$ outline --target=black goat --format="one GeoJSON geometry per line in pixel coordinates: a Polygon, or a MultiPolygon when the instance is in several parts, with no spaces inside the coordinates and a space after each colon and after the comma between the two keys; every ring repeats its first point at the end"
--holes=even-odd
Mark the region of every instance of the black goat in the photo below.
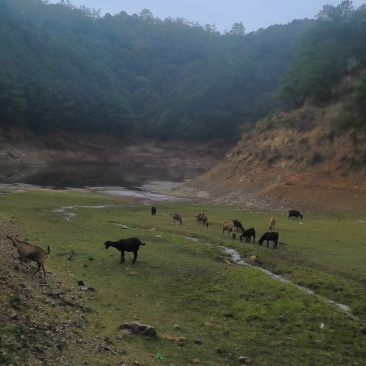
{"type": "Polygon", "coordinates": [[[274,245],[273,247],[274,249],[277,248],[278,239],[279,235],[278,232],[267,232],[262,235],[262,237],[258,240],[258,244],[261,245],[262,245],[263,241],[267,240],[267,248],[269,244],[269,241],[273,241],[274,245]]]}
{"type": "Polygon", "coordinates": [[[245,239],[247,243],[251,241],[251,237],[253,237],[253,241],[255,244],[255,229],[253,228],[249,228],[242,233],[244,234],[241,234],[240,239],[241,240],[245,239]]]}
{"type": "Polygon", "coordinates": [[[116,242],[110,241],[106,241],[105,244],[106,250],[110,247],[114,247],[115,248],[121,252],[121,256],[120,263],[124,262],[125,260],[124,256],[124,252],[132,252],[134,253],[134,257],[132,263],[136,263],[135,262],[137,258],[137,253],[139,249],[140,245],[145,245],[145,243],[143,243],[137,238],[133,237],[126,239],[122,239],[116,242]]]}
{"type": "Polygon", "coordinates": [[[157,210],[156,207],[152,206],[151,209],[151,213],[152,215],[156,215],[157,210]]]}
{"type": "Polygon", "coordinates": [[[233,223],[235,228],[236,228],[238,232],[239,230],[240,229],[243,233],[245,230],[241,223],[237,220],[232,220],[233,223]]]}
{"type": "Polygon", "coordinates": [[[295,218],[293,220],[298,220],[299,216],[302,220],[303,219],[303,215],[298,211],[294,210],[290,210],[288,213],[288,219],[290,219],[292,220],[293,217],[295,218]]]}

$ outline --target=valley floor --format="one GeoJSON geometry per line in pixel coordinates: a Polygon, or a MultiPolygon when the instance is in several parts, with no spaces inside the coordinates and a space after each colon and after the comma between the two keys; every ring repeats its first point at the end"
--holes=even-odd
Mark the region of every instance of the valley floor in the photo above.
{"type": "Polygon", "coordinates": [[[130,140],[127,144],[116,138],[98,135],[75,136],[64,132],[60,132],[40,137],[18,130],[0,134],[0,165],[22,165],[43,166],[61,163],[104,164],[115,164],[123,166],[167,167],[174,169],[201,169],[207,172],[177,189],[171,190],[169,194],[209,201],[213,203],[244,208],[253,208],[277,211],[285,213],[291,209],[297,209],[306,214],[312,212],[357,212],[364,213],[366,209],[366,171],[360,167],[349,167],[350,159],[355,159],[355,152],[351,151],[349,138],[327,147],[322,152],[314,152],[317,147],[316,142],[320,132],[311,132],[308,138],[308,150],[301,151],[301,157],[296,157],[297,143],[285,144],[276,141],[281,137],[281,141],[296,141],[297,137],[290,131],[275,131],[262,134],[249,142],[245,141],[226,143],[221,141],[201,142],[161,142],[141,140],[130,140]],[[329,155],[326,160],[315,163],[312,160],[316,154],[323,156],[329,155]],[[283,146],[283,151],[279,153],[279,145],[283,146]],[[300,159],[301,163],[296,163],[295,158],[300,159]]]}

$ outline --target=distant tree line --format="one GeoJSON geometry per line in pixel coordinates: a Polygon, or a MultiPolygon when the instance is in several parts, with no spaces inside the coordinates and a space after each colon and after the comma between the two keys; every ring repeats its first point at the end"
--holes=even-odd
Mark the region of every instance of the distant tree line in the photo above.
{"type": "MultiPolygon", "coordinates": [[[[230,31],[222,34],[210,25],[201,26],[181,18],[160,20],[145,8],[140,14],[128,15],[125,11],[115,15],[106,14],[103,18],[98,11],[84,7],[77,8],[68,1],[62,1],[58,4],[49,4],[43,0],[0,0],[0,126],[24,126],[40,133],[57,129],[79,132],[107,133],[122,136],[134,135],[158,139],[203,140],[218,138],[230,139],[239,135],[240,127],[243,123],[252,123],[276,109],[301,103],[306,99],[325,101],[335,83],[354,67],[365,64],[365,48],[362,36],[365,32],[365,6],[353,10],[351,1],[343,1],[340,7],[325,6],[316,20],[297,20],[285,25],[276,25],[247,34],[243,23],[235,23],[230,31]]],[[[357,109],[353,104],[352,114],[357,109]]]]}
{"type": "Polygon", "coordinates": [[[337,6],[325,5],[318,15],[317,20],[311,29],[307,31],[301,39],[295,54],[289,65],[288,71],[281,85],[281,99],[291,104],[302,104],[306,99],[314,103],[328,103],[332,95],[332,90],[341,80],[344,76],[355,70],[365,66],[366,58],[366,4],[356,9],[352,5],[352,1],[346,0],[337,6]]]}

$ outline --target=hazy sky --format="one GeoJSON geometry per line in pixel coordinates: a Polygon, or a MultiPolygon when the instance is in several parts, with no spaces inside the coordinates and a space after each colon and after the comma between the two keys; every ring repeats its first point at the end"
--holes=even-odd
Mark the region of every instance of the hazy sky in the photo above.
{"type": "MultiPolygon", "coordinates": [[[[225,0],[116,0],[69,0],[72,4],[78,7],[82,5],[95,9],[101,9],[102,14],[109,13],[112,15],[117,14],[122,11],[126,12],[130,15],[139,13],[142,9],[146,8],[150,10],[154,16],[163,20],[168,17],[177,18],[177,17],[184,18],[190,21],[197,22],[201,25],[209,24],[211,25],[215,24],[218,31],[230,30],[233,24],[242,21],[247,33],[276,24],[285,24],[295,19],[314,18],[317,13],[322,9],[324,4],[330,4],[336,6],[340,4],[342,0],[225,0]]],[[[366,0],[353,0],[353,6],[357,8],[361,5],[366,3],[366,0]]],[[[49,0],[49,3],[58,3],[60,0],[49,0]]]]}

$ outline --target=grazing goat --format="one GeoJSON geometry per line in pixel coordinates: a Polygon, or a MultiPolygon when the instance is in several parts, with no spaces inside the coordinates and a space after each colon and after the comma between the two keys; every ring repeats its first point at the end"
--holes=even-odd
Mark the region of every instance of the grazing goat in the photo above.
{"type": "Polygon", "coordinates": [[[290,219],[295,218],[292,220],[298,220],[300,216],[301,219],[303,219],[303,215],[298,211],[294,210],[290,210],[288,213],[288,219],[290,219]]]}
{"type": "Polygon", "coordinates": [[[124,252],[132,252],[134,253],[134,257],[132,263],[136,263],[135,262],[137,258],[137,253],[139,249],[140,245],[145,245],[145,243],[143,243],[137,238],[133,237],[126,239],[122,239],[116,242],[110,241],[106,241],[105,244],[106,250],[110,247],[114,247],[115,248],[121,252],[121,256],[120,263],[123,263],[125,260],[124,256],[124,252]]]}
{"type": "Polygon", "coordinates": [[[274,249],[277,248],[278,239],[279,235],[278,232],[267,232],[262,235],[262,237],[258,240],[258,244],[261,245],[262,245],[263,241],[267,240],[267,248],[269,244],[269,241],[273,241],[274,245],[273,247],[274,249]]]}
{"type": "Polygon", "coordinates": [[[222,236],[223,236],[225,231],[229,232],[228,233],[228,238],[233,233],[235,228],[234,224],[228,221],[223,221],[222,226],[222,236]]]}
{"type": "Polygon", "coordinates": [[[254,228],[250,228],[246,230],[241,234],[240,239],[240,240],[244,240],[242,239],[245,238],[246,243],[251,242],[251,237],[253,237],[253,241],[255,244],[255,230],[254,228]]]}
{"type": "Polygon", "coordinates": [[[269,228],[270,230],[274,229],[276,223],[276,219],[275,217],[271,217],[270,220],[269,224],[269,228]]]}
{"type": "Polygon", "coordinates": [[[152,206],[151,209],[151,213],[152,215],[156,215],[157,210],[156,207],[152,206]]]}
{"type": "Polygon", "coordinates": [[[241,223],[237,220],[232,220],[232,222],[234,226],[237,230],[238,232],[240,228],[241,231],[242,230],[243,233],[245,230],[241,223]]]}
{"type": "Polygon", "coordinates": [[[36,262],[38,266],[36,273],[40,272],[40,268],[42,268],[44,275],[44,279],[46,279],[45,261],[48,257],[50,253],[50,249],[48,245],[48,253],[41,248],[37,246],[28,243],[24,241],[20,241],[13,237],[7,236],[12,242],[14,247],[16,247],[20,257],[20,263],[22,271],[23,269],[23,261],[27,259],[28,260],[36,262]]]}
{"type": "Polygon", "coordinates": [[[195,216],[196,218],[196,226],[198,222],[199,227],[200,226],[202,222],[202,224],[207,226],[208,228],[209,224],[207,216],[203,213],[205,212],[202,212],[200,213],[195,216]]]}
{"type": "Polygon", "coordinates": [[[174,223],[178,222],[178,223],[182,224],[183,220],[182,222],[182,218],[181,215],[180,215],[176,213],[172,214],[170,215],[172,215],[172,219],[174,223]]]}

